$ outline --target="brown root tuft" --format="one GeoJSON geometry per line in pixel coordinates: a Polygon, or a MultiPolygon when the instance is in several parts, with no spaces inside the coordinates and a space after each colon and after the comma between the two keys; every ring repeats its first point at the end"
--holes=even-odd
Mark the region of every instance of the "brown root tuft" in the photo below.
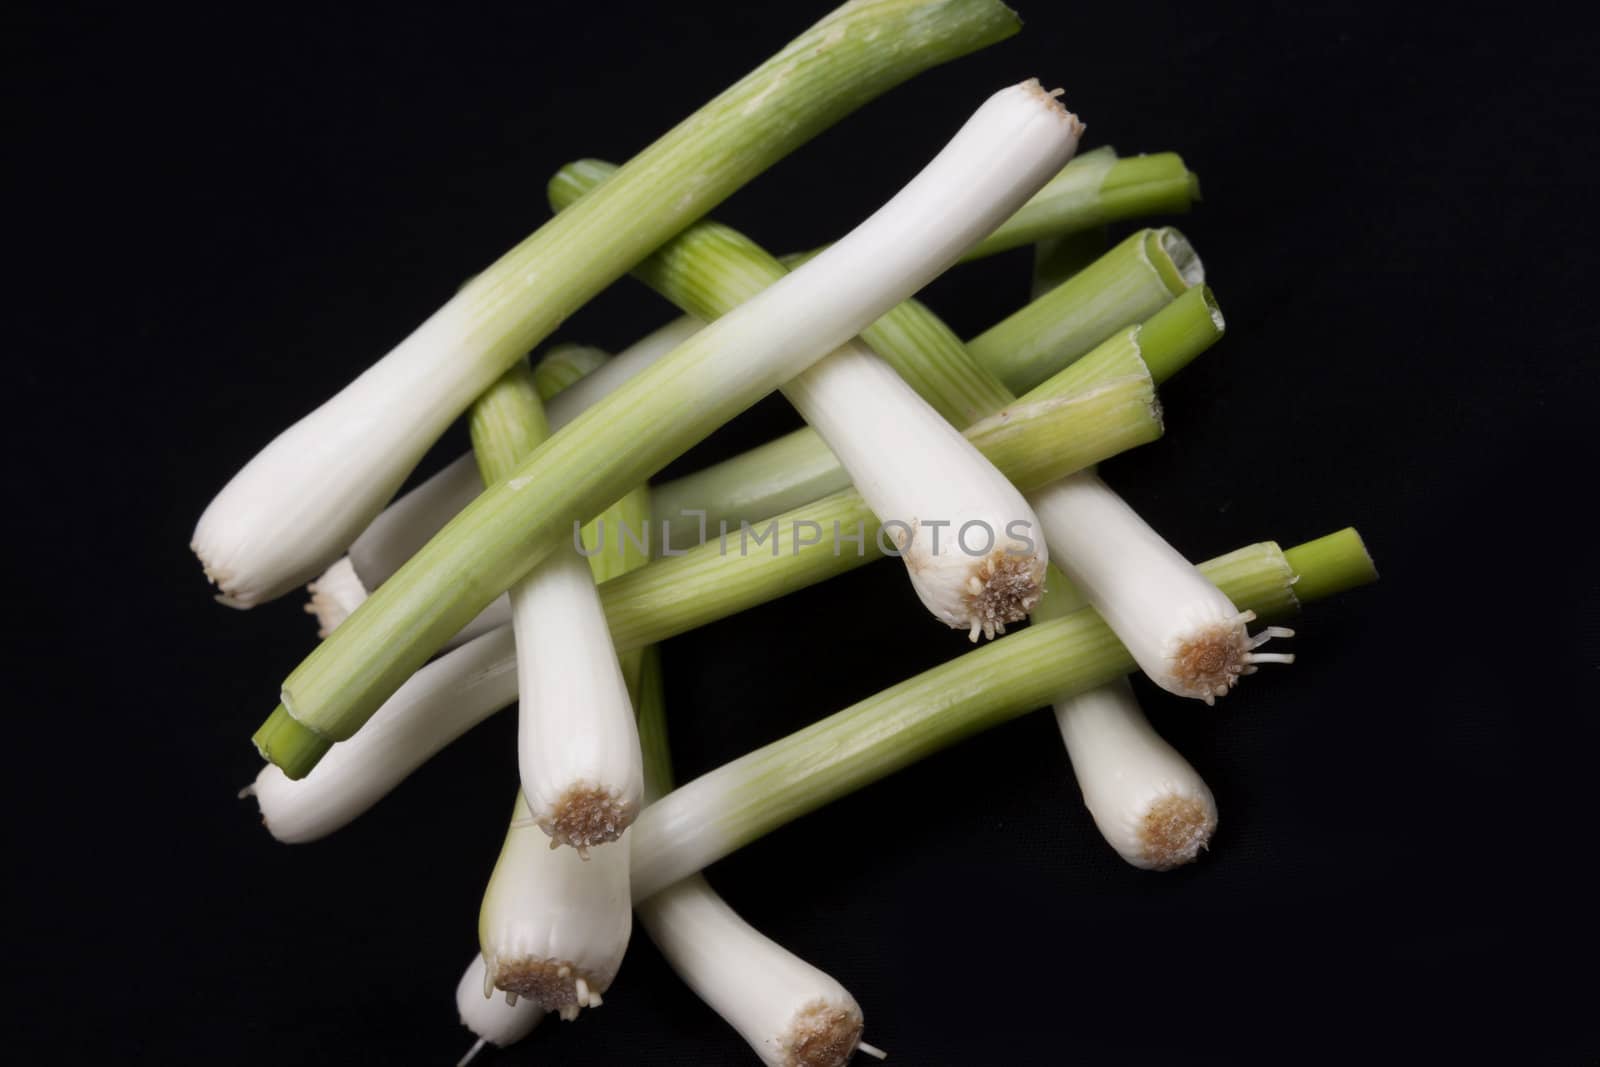
{"type": "Polygon", "coordinates": [[[588,785],[574,785],[558,800],[549,815],[540,819],[539,824],[552,839],[553,845],[569,844],[586,856],[587,848],[616,841],[633,821],[637,813],[634,806],[623,801],[611,790],[588,785]]]}
{"type": "Polygon", "coordinates": [[[989,555],[976,569],[964,599],[974,641],[979,630],[991,640],[997,633],[1004,633],[1006,625],[1026,618],[1043,593],[1044,568],[1036,556],[1011,554],[999,549],[989,555]]]}
{"type": "Polygon", "coordinates": [[[845,1005],[819,1000],[807,1005],[798,1012],[783,1043],[786,1067],[841,1067],[849,1062],[860,1042],[864,1024],[860,1011],[853,1004],[845,1005]]]}
{"type": "Polygon", "coordinates": [[[581,1009],[598,1003],[598,994],[604,991],[600,985],[566,961],[534,958],[512,960],[497,959],[491,963],[489,974],[493,987],[515,997],[528,999],[544,1010],[560,1014],[563,1019],[572,1019],[581,1009]],[[579,981],[584,983],[588,996],[581,995],[579,981]]]}
{"type": "Polygon", "coordinates": [[[1166,870],[1192,862],[1209,841],[1216,826],[1216,821],[1209,806],[1194,797],[1170,794],[1154,802],[1144,816],[1139,831],[1145,858],[1153,870],[1166,870]]]}

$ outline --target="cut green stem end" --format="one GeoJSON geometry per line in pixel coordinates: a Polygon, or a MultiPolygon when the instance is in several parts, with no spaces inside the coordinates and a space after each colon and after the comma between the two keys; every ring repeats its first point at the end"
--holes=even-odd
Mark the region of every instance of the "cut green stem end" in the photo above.
{"type": "MultiPolygon", "coordinates": [[[[636,902],[783,824],[955,742],[1065,696],[1101,686],[1132,669],[1133,659],[1094,612],[1086,609],[997,641],[925,672],[688,783],[645,810],[635,827],[632,888],[636,902]]],[[[1309,594],[1324,595],[1370,580],[1373,571],[1352,564],[1366,557],[1357,540],[1335,538],[1283,552],[1271,543],[1254,544],[1202,565],[1200,569],[1243,609],[1265,617],[1294,611],[1296,578],[1309,594]],[[1287,563],[1288,554],[1299,560],[1301,570],[1287,563]]]]}
{"type": "Polygon", "coordinates": [[[333,746],[333,742],[295,720],[281,703],[251,738],[262,758],[277,765],[291,778],[300,778],[309,772],[333,746]]]}
{"type": "Polygon", "coordinates": [[[1219,340],[1225,329],[1225,321],[1214,295],[1208,286],[1201,285],[1190,289],[1145,322],[1139,329],[1138,338],[1139,350],[1153,379],[1159,386],[1219,340]]]}
{"type": "Polygon", "coordinates": [[[1286,550],[1284,556],[1299,578],[1292,590],[1302,602],[1325,598],[1347,590],[1376,581],[1379,574],[1359,532],[1353,526],[1286,550]]]}

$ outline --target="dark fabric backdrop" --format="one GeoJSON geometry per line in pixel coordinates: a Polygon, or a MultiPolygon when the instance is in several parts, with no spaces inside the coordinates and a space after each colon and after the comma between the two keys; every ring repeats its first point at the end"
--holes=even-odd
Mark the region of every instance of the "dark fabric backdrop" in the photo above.
{"type": "MultiPolygon", "coordinates": [[[[1391,1061],[1595,1062],[1592,748],[1598,612],[1591,529],[1596,76],[1593,30],[1534,7],[1027,3],[1020,37],[902,86],[773,169],[716,212],[776,250],[809,247],[843,233],[912,174],[988,92],[1031,75],[1063,87],[1094,145],[1181,152],[1203,179],[1205,202],[1184,220],[1228,317],[1229,337],[1165,389],[1169,435],[1103,472],[1184,552],[1200,559],[1256,539],[1296,542],[1351,523],[1366,534],[1384,581],[1305,613],[1292,668],[1264,672],[1212,710],[1138,687],[1152,718],[1216,789],[1222,821],[1209,855],[1164,876],[1128,869],[1098,840],[1047,714],[1036,714],[957,747],[786,828],[711,869],[710,880],[756,926],[845,982],[895,1064],[1391,1061]]],[[[213,605],[185,544],[204,503],[256,448],[382,353],[460,283],[545,219],[544,180],[569,157],[627,158],[829,7],[716,2],[353,9],[51,5],[8,13],[10,232],[9,472],[8,879],[25,897],[6,926],[13,1062],[450,1063],[468,1044],[451,1004],[515,778],[510,715],[460,741],[349,830],[313,847],[276,846],[233,794],[258,767],[247,739],[314,636],[295,596],[243,615],[213,605]]],[[[897,568],[883,564],[668,643],[664,651],[678,773],[692,776],[963,650],[964,639],[928,624],[897,568]]],[[[746,1064],[750,1051],[673,977],[640,931],[604,1008],[485,1063],[746,1064]]],[[[983,329],[1025,298],[1028,257],[1017,253],[940,279],[925,297],[963,333],[983,329]]],[[[625,280],[565,325],[557,337],[618,348],[669,315],[661,301],[625,280]]],[[[681,472],[797,424],[772,398],[672,468],[681,472]]],[[[458,429],[425,470],[464,445],[458,429]]]]}

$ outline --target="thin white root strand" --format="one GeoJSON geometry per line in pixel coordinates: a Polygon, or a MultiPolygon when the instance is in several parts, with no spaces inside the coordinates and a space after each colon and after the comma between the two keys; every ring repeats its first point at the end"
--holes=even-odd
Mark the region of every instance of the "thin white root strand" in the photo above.
{"type": "Polygon", "coordinates": [[[1251,638],[1247,647],[1252,650],[1261,646],[1275,638],[1291,638],[1295,636],[1294,630],[1284,627],[1270,626],[1251,638]]]}
{"type": "Polygon", "coordinates": [[[484,1048],[487,1044],[487,1039],[483,1038],[478,1038],[471,1048],[456,1062],[456,1067],[466,1067],[484,1048]]]}
{"type": "Polygon", "coordinates": [[[881,1061],[887,1060],[888,1056],[887,1052],[860,1039],[857,1044],[857,1051],[881,1061]]]}

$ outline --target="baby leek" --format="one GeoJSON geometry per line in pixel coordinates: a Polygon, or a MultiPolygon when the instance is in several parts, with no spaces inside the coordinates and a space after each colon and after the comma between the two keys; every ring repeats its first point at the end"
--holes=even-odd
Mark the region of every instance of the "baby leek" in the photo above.
{"type": "MultiPolygon", "coordinates": [[[[317,617],[320,637],[326,637],[375,589],[484,489],[474,457],[464,454],[388,506],[359,536],[346,553],[309,587],[310,599],[306,610],[317,617]]],[[[556,346],[534,368],[535,381],[551,432],[561,429],[582,412],[699,330],[699,322],[681,317],[655,331],[608,360],[601,350],[584,346],[556,346]]],[[[487,611],[453,637],[456,645],[509,620],[509,602],[503,597],[491,617],[487,611]]]]}
{"type": "MultiPolygon", "coordinates": [[[[631,714],[642,671],[639,653],[630,654],[619,669],[595,594],[594,583],[645,563],[642,554],[618,548],[570,558],[583,573],[558,598],[549,587],[520,586],[512,592],[516,620],[531,604],[556,610],[556,625],[532,629],[516,625],[518,674],[523,678],[519,716],[519,765],[532,768],[533,780],[563,781],[587,760],[598,767],[635,776],[633,795],[614,788],[581,791],[593,801],[588,818],[554,805],[553,816],[530,802],[527,785],[520,791],[503,847],[483,900],[479,922],[480,949],[486,965],[485,996],[500,988],[512,1003],[522,996],[570,1021],[582,1008],[599,1006],[621,963],[631,932],[628,841],[621,838],[644,791],[639,735],[631,714]],[[567,697],[586,688],[591,676],[599,679],[597,698],[609,711],[626,713],[625,724],[585,722],[585,706],[571,706],[567,697]],[[608,692],[612,679],[624,689],[619,696],[608,692]],[[541,642],[530,657],[523,641],[541,642]],[[574,616],[591,614],[596,618],[580,625],[574,616]],[[553,631],[568,628],[578,640],[553,631]],[[525,729],[531,715],[537,729],[525,729]]],[[[509,459],[508,432],[526,425],[527,398],[503,380],[473,407],[473,445],[490,465],[509,459]]],[[[647,495],[640,487],[603,513],[602,520],[642,514],[647,495]]],[[[535,582],[553,566],[568,567],[558,555],[535,570],[535,582]]]]}
{"type": "Polygon", "coordinates": [[[322,642],[281,686],[282,703],[253,738],[261,752],[295,778],[306,773],[334,742],[350,737],[395,689],[485,606],[558,546],[568,523],[594,514],[735,414],[845,341],[943,271],[980,235],[990,231],[1063,164],[1076,140],[1078,125],[1050,94],[1031,81],[1000,91],[985,102],[942,151],[905,189],[849,235],[739,308],[717,320],[546,440],[511,476],[483,493],[322,642]]]}
{"type": "MultiPolygon", "coordinates": [[[[334,561],[379,512],[429,446],[501,373],[637,260],[774,163],[862,104],[921,71],[1005,38],[1018,29],[1017,17],[998,0],[853,0],[833,12],[631,160],[617,182],[578,211],[556,217],[475,277],[390,353],[326,403],[284,432],[236,474],[201,516],[191,544],[224,604],[245,609],[302,585],[334,561]]],[[[309,716],[316,729],[345,729],[309,716]]]]}
{"type": "Polygon", "coordinates": [[[519,999],[508,1003],[505,999],[484,997],[487,967],[482,954],[476,954],[468,965],[457,985],[455,996],[460,1022],[476,1036],[476,1042],[455,1066],[466,1067],[487,1044],[505,1048],[529,1035],[547,1013],[530,999],[519,999]]]}
{"type": "MultiPolygon", "coordinates": [[[[858,1049],[882,1057],[879,1051],[861,1041],[864,1020],[858,1003],[839,982],[755,930],[720,897],[698,873],[638,903],[639,919],[674,971],[746,1040],[767,1067],[842,1067],[858,1049]]],[[[646,651],[639,704],[639,730],[644,743],[647,802],[652,802],[673,788],[659,659],[653,648],[646,651]]]]}
{"type": "MultiPolygon", "coordinates": [[[[260,804],[264,822],[275,837],[290,842],[318,839],[360,815],[436,751],[516,697],[516,657],[510,626],[500,626],[435,659],[407,680],[354,737],[336,746],[308,775],[294,781],[269,762],[249,790],[260,804]]],[[[598,588],[615,643],[622,652],[638,649],[854,569],[881,556],[874,519],[855,491],[844,491],[775,519],[772,547],[741,553],[736,530],[729,534],[726,552],[714,530],[706,544],[603,581],[598,588]],[[826,530],[819,542],[796,536],[796,531],[826,530]]],[[[1142,361],[1125,338],[1119,336],[967,435],[1024,491],[1159,436],[1160,423],[1153,385],[1142,361]]],[[[1147,344],[1141,352],[1157,365],[1177,362],[1162,344],[1147,344]]]]}
{"type": "MultiPolygon", "coordinates": [[[[1134,660],[1092,608],[1086,607],[975,649],[691,781],[646,807],[631,829],[631,896],[640,902],[773,829],[953,743],[1040,706],[1103,686],[1135,668],[1134,660]]],[[[1271,543],[1254,544],[1200,565],[1201,571],[1236,603],[1269,619],[1287,615],[1305,603],[1374,581],[1377,574],[1357,532],[1346,529],[1284,551],[1271,543]]],[[[656,743],[641,724],[646,751],[656,743]]]]}
{"type": "MultiPolygon", "coordinates": [[[[1054,714],[1085,803],[1103,837],[1130,865],[1163,871],[1193,861],[1217,827],[1217,810],[1212,793],[1193,766],[1159,736],[1144,715],[1126,677],[1099,687],[1055,700],[1054,714]]],[[[1060,572],[1051,572],[1049,593],[1032,612],[1036,623],[1063,618],[1086,603],[1060,572]]]]}
{"type": "Polygon", "coordinates": [[[570,1022],[584,1008],[598,1007],[619,970],[630,935],[632,915],[629,896],[630,850],[626,840],[592,849],[586,858],[572,848],[556,848],[538,827],[519,792],[512,820],[482,903],[479,919],[479,939],[486,970],[480,996],[502,990],[512,1006],[522,997],[570,1022]]]}
{"type": "MultiPolygon", "coordinates": [[[[1035,541],[1036,520],[1013,487],[889,363],[859,341],[851,341],[791,380],[783,390],[819,435],[881,523],[894,523],[896,544],[924,606],[948,625],[989,636],[1024,616],[1038,597],[1047,558],[1035,541]]],[[[711,320],[732,310],[784,276],[785,267],[743,235],[715,223],[701,222],[669,242],[636,268],[635,274],[695,317],[711,320]]],[[[552,183],[552,205],[561,211],[605,183],[605,164],[591,162],[569,166],[552,183]]],[[[988,411],[1011,398],[1000,394],[988,411]]]]}
{"type": "MultiPolygon", "coordinates": [[[[633,709],[586,556],[566,548],[549,556],[509,590],[518,661],[519,693],[518,760],[523,796],[535,822],[555,844],[571,845],[586,859],[588,848],[616,840],[633,820],[642,797],[643,773],[633,709]]],[[[506,477],[546,435],[546,425],[531,370],[524,360],[508,371],[472,407],[470,422],[474,453],[487,483],[506,477]]]]}
{"type": "MultiPolygon", "coordinates": [[[[1166,229],[1141,231],[1097,259],[1072,284],[1046,294],[973,341],[967,350],[942,321],[916,300],[907,300],[862,331],[862,338],[954,425],[966,427],[1009,401],[1009,392],[993,390],[993,374],[972,366],[974,358],[998,374],[1013,366],[1013,383],[1027,377],[1033,387],[1120,330],[1146,320],[1204,277],[1199,259],[1180,233],[1166,229]]],[[[655,548],[691,545],[698,523],[684,521],[703,513],[706,526],[767,518],[848,487],[849,479],[838,460],[813,429],[804,428],[698,471],[652,487],[652,509],[657,517],[655,548]]],[[[482,490],[471,457],[463,457],[391,504],[317,584],[310,610],[318,615],[323,637],[482,490]],[[341,590],[337,600],[318,596],[324,588],[341,590]]],[[[560,429],[585,406],[660,356],[667,341],[681,341],[698,329],[698,321],[685,316],[626,349],[587,380],[580,390],[552,399],[546,410],[552,427],[560,429]]],[[[552,202],[563,206],[609,176],[616,166],[589,160],[566,166],[551,182],[552,202]]],[[[670,268],[655,271],[652,284],[692,286],[696,245],[679,239],[670,268]]],[[[509,609],[502,599],[451,639],[457,644],[509,619],[509,609]]]]}
{"type": "MultiPolygon", "coordinates": [[[[978,648],[693,780],[645,809],[633,829],[633,896],[643,899],[785,823],[961,739],[1053,700],[1101,686],[1133,668],[1135,662],[1092,608],[1086,608],[978,648]]],[[[1366,583],[1377,576],[1356,532],[1346,530],[1284,552],[1269,542],[1250,546],[1202,565],[1203,573],[1237,603],[1268,618],[1286,614],[1299,606],[1294,584],[1321,595],[1366,583]]]]}

